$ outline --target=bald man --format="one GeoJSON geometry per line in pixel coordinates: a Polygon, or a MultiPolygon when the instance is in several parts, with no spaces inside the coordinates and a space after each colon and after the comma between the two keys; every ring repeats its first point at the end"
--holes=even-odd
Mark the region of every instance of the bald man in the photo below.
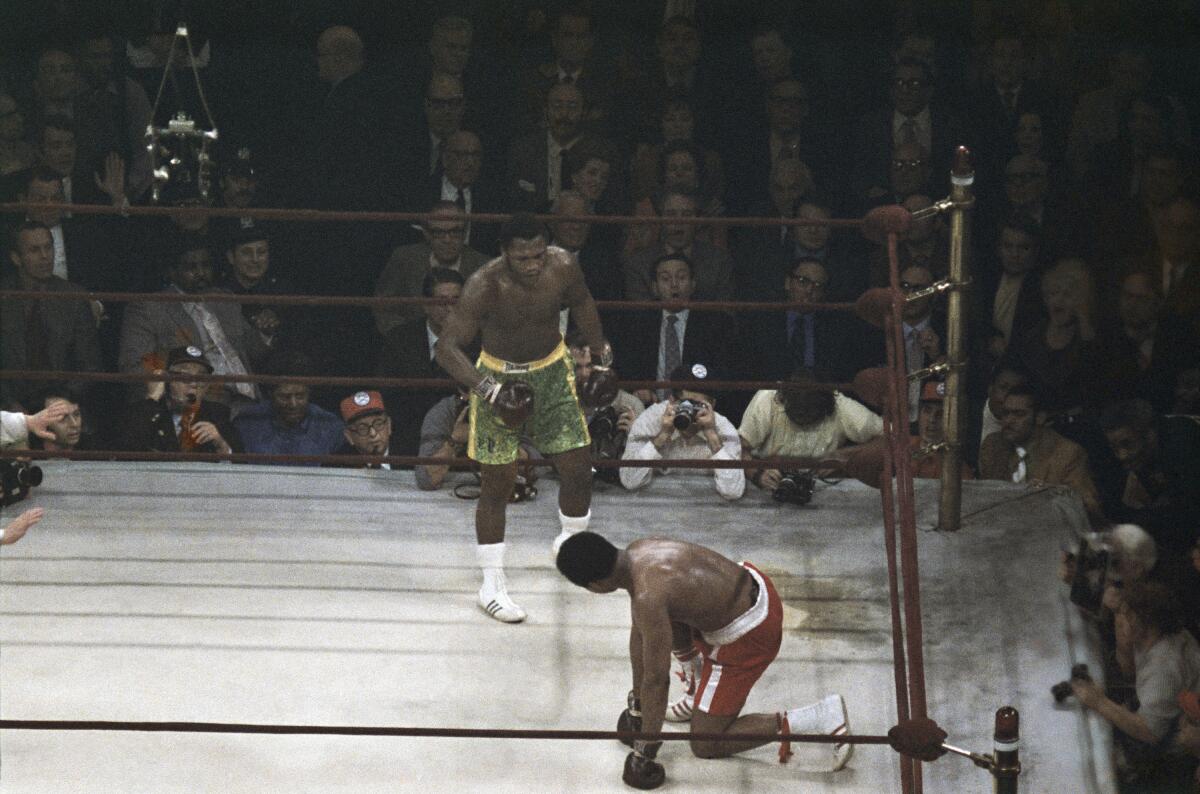
{"type": "Polygon", "coordinates": [[[354,30],[345,26],[333,26],[322,32],[318,38],[316,50],[319,80],[334,87],[347,78],[361,71],[364,64],[362,40],[354,30]]]}

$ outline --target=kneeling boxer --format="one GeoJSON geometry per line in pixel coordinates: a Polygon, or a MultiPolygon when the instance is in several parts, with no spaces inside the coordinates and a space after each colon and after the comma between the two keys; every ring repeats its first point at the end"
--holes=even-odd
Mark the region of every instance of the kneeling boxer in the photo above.
{"type": "MultiPolygon", "coordinates": [[[[517,472],[518,441],[522,433],[553,463],[560,477],[559,516],[562,531],[555,543],[589,526],[592,477],[590,439],[575,391],[574,365],[559,331],[560,310],[566,306],[592,349],[597,379],[610,379],[611,348],[604,339],[598,313],[579,266],[565,250],[547,246],[545,228],[530,215],[516,215],[502,227],[500,239],[502,255],[483,266],[467,280],[461,297],[444,324],[435,348],[437,361],[454,379],[471,389],[470,430],[467,454],[481,466],[481,491],[476,510],[477,560],[484,574],[478,602],[488,615],[505,622],[521,622],[527,615],[507,594],[504,568],[505,513],[517,472]],[[463,349],[481,334],[482,352],[474,366],[463,349]]],[[[583,391],[588,394],[606,391],[587,383],[583,391]]]]}
{"type": "MultiPolygon", "coordinates": [[[[703,546],[662,538],[641,539],[620,550],[595,532],[581,532],[563,542],[555,561],[561,573],[575,584],[597,593],[627,590],[633,604],[630,646],[633,686],[617,730],[660,733],[666,710],[672,653],[685,657],[694,650],[703,658],[691,721],[693,734],[751,734],[820,733],[839,737],[849,732],[844,700],[835,693],[807,706],[776,713],[740,714],[751,689],[777,655],[782,639],[782,603],[770,579],[750,563],[738,564],[703,546]]],[[[626,760],[623,781],[637,789],[657,788],[665,779],[665,770],[655,759],[662,742],[636,741],[626,760]]],[[[691,751],[700,758],[727,757],[768,743],[760,740],[727,741],[691,741],[691,751]]],[[[840,770],[851,756],[852,744],[819,745],[822,771],[840,770]]],[[[780,761],[786,761],[791,752],[785,744],[780,751],[780,761]]]]}

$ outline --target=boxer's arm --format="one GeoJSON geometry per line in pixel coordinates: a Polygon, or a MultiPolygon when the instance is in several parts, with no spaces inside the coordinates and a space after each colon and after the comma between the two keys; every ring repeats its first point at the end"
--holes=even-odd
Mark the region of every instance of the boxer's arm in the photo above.
{"type": "Polygon", "coordinates": [[[572,316],[594,354],[599,356],[608,344],[604,336],[597,308],[584,279],[582,271],[577,264],[570,262],[566,265],[568,269],[567,282],[563,301],[570,307],[572,316]]]}
{"type": "Polygon", "coordinates": [[[458,302],[452,309],[444,324],[435,347],[435,360],[456,381],[469,388],[473,388],[483,379],[463,349],[478,336],[482,320],[485,314],[489,289],[486,281],[477,275],[469,279],[458,302]]]}
{"type": "Polygon", "coordinates": [[[666,710],[670,678],[672,641],[673,635],[671,622],[665,605],[656,595],[636,597],[633,604],[633,618],[641,637],[641,675],[637,683],[637,693],[641,701],[643,732],[656,733],[661,730],[666,710]]]}

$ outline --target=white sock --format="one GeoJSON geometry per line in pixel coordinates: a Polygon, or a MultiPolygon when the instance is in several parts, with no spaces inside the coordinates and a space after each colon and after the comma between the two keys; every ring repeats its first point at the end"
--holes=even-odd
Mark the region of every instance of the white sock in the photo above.
{"type": "Polygon", "coordinates": [[[493,589],[504,584],[504,567],[505,542],[489,544],[479,544],[476,548],[476,556],[478,564],[482,570],[485,588],[493,589]]]}
{"type": "Polygon", "coordinates": [[[588,529],[590,518],[590,511],[583,516],[575,517],[565,515],[559,509],[559,517],[562,530],[562,535],[568,536],[588,529]]]}

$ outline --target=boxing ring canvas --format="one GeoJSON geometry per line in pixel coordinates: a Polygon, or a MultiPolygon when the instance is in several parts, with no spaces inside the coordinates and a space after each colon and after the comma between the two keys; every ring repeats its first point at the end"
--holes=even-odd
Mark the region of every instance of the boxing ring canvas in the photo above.
{"type": "MultiPolygon", "coordinates": [[[[0,556],[0,714],[2,718],[612,730],[629,688],[627,596],[595,595],[571,585],[553,569],[549,543],[558,532],[555,482],[542,479],[537,500],[508,509],[509,590],[531,617],[516,627],[491,621],[476,606],[471,502],[416,490],[409,472],[171,463],[121,464],[47,461],[45,481],[28,504],[45,506],[48,518],[0,556]]],[[[1001,705],[1017,706],[1022,716],[1022,792],[1113,792],[1106,728],[1074,707],[1055,707],[1048,689],[1080,661],[1099,669],[1088,637],[1054,572],[1060,548],[1086,523],[1077,498],[1000,483],[966,483],[963,495],[964,528],[956,533],[919,532],[928,710],[959,747],[990,753],[993,712],[1001,705]]],[[[880,493],[851,481],[820,488],[810,506],[778,505],[752,487],[740,504],[723,503],[704,476],[672,475],[633,495],[598,484],[591,527],[621,545],[653,533],[682,538],[755,563],[774,578],[787,609],[782,652],[751,695],[747,710],[777,711],[838,691],[846,697],[852,733],[884,733],[896,721],[880,493]]],[[[619,792],[625,748],[615,742],[6,730],[0,733],[0,788],[5,792],[619,792]]],[[[664,792],[882,792],[899,790],[899,756],[884,746],[857,747],[847,769],[827,776],[777,764],[772,746],[736,759],[698,761],[682,743],[668,743],[660,756],[669,774],[664,792]]],[[[962,757],[948,756],[924,767],[926,792],[991,792],[991,777],[962,757]]],[[[928,528],[936,517],[937,482],[916,481],[918,526],[928,528]]]]}

